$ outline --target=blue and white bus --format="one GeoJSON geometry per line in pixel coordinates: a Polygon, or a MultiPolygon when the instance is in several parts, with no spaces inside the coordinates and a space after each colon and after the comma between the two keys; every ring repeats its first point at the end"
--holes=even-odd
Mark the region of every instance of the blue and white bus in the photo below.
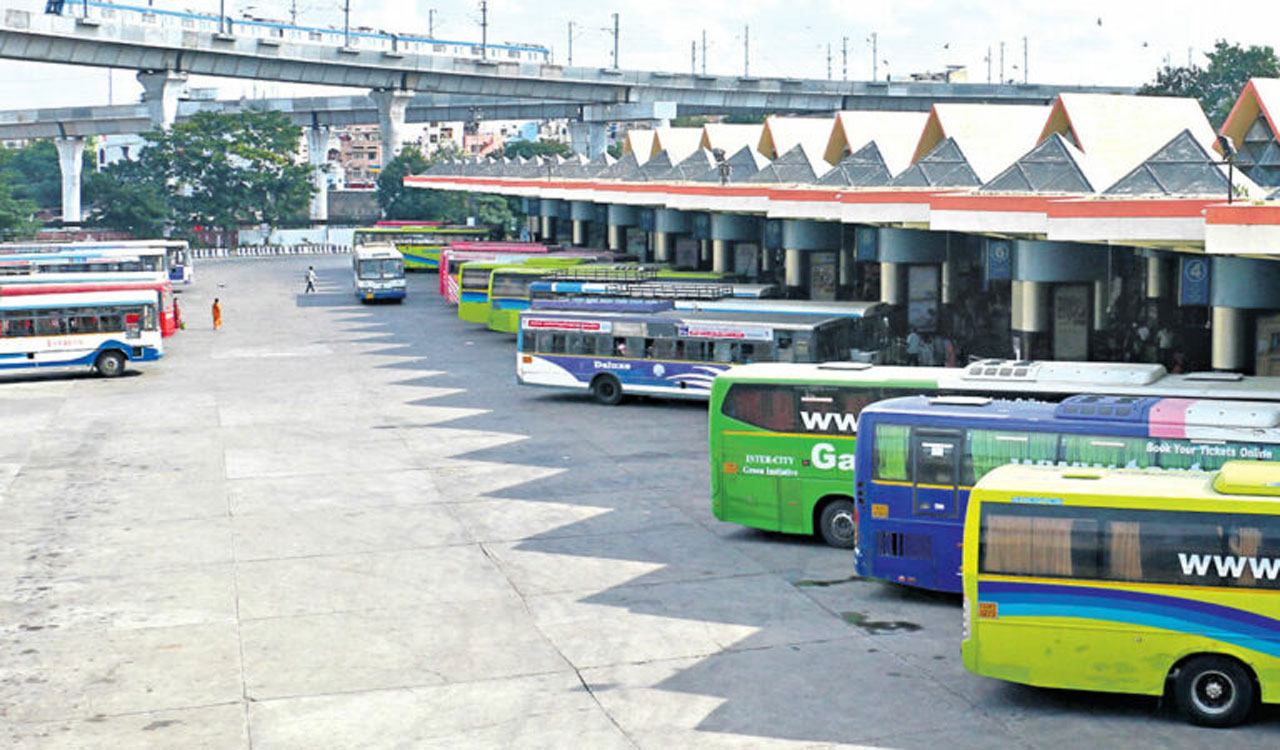
{"type": "MultiPolygon", "coordinates": [[[[853,458],[857,523],[856,568],[859,575],[934,590],[960,592],[963,526],[969,493],[976,481],[996,467],[1011,463],[1055,466],[1212,471],[1230,460],[1280,460],[1280,403],[1091,395],[1073,396],[1060,403],[1002,400],[974,396],[906,397],[886,400],[865,407],[856,421],[857,441],[853,458]]],[[[831,463],[848,460],[833,443],[815,445],[810,461],[831,463]]]]}
{"type": "Polygon", "coordinates": [[[671,301],[611,303],[585,301],[575,309],[560,302],[549,308],[539,305],[521,312],[517,344],[517,380],[523,384],[588,391],[601,403],[614,405],[626,394],[667,397],[707,399],[715,376],[732,366],[752,362],[816,362],[845,359],[851,350],[860,348],[858,319],[825,315],[773,315],[699,312],[671,310],[671,301]]]}
{"type": "Polygon", "coordinates": [[[395,246],[389,243],[356,245],[353,251],[353,281],[356,298],[364,302],[379,300],[391,300],[402,302],[406,295],[406,286],[404,256],[395,246]]]}
{"type": "Polygon", "coordinates": [[[153,291],[111,291],[101,292],[0,297],[0,372],[50,368],[91,367],[104,377],[114,377],[123,373],[129,362],[150,362],[163,357],[163,349],[159,317],[159,295],[153,291]]]}
{"type": "Polygon", "coordinates": [[[114,246],[74,247],[34,251],[21,247],[0,247],[0,277],[7,281],[22,278],[59,282],[121,280],[120,274],[141,274],[130,279],[158,282],[170,282],[168,249],[162,246],[119,247],[114,246]]]}
{"type": "Polygon", "coordinates": [[[61,254],[92,251],[104,251],[126,254],[130,251],[163,249],[166,257],[167,280],[175,284],[191,284],[195,278],[190,247],[186,241],[178,240],[159,239],[154,240],[86,241],[58,242],[12,243],[0,244],[0,255],[6,256],[40,254],[61,254]]]}

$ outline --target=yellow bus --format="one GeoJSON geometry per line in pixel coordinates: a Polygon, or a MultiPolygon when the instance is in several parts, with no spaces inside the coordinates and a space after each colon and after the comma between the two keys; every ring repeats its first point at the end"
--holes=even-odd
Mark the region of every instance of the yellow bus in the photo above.
{"type": "Polygon", "coordinates": [[[975,674],[1041,687],[1163,696],[1171,693],[1183,715],[1192,723],[1223,728],[1243,722],[1258,702],[1280,703],[1280,462],[1229,461],[1216,473],[1008,465],[985,475],[972,490],[966,518],[963,566],[964,613],[963,662],[975,674]]]}

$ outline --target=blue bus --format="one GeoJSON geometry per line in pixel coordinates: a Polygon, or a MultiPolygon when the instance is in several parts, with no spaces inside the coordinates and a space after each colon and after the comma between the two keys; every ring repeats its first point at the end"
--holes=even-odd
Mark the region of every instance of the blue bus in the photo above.
{"type": "MultiPolygon", "coordinates": [[[[858,575],[949,593],[961,591],[962,536],[969,492],[977,480],[996,467],[1010,463],[1054,466],[1213,471],[1229,460],[1280,460],[1280,403],[1089,395],[1071,397],[1060,403],[1002,400],[970,396],[894,398],[864,408],[858,420],[854,457],[857,539],[855,562],[858,575]]],[[[811,462],[845,461],[833,443],[814,446],[811,462]]]]}
{"type": "Polygon", "coordinates": [[[672,301],[584,301],[575,306],[564,301],[548,307],[537,305],[520,313],[517,346],[517,378],[520,383],[589,392],[601,404],[616,405],[625,394],[666,397],[707,399],[714,376],[734,365],[755,362],[818,362],[844,359],[861,344],[859,319],[826,315],[777,315],[683,311],[672,309],[672,301]]]}

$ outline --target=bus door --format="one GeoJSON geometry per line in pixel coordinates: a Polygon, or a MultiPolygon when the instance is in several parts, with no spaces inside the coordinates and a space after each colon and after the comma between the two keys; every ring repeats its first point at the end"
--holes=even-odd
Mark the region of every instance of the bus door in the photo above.
{"type": "Polygon", "coordinates": [[[936,527],[939,534],[929,533],[931,550],[930,572],[931,582],[920,576],[920,585],[940,587],[950,590],[959,587],[960,550],[944,548],[947,529],[951,527],[959,515],[962,470],[965,445],[963,432],[956,430],[917,430],[912,433],[913,482],[912,496],[914,520],[927,522],[935,519],[940,522],[936,527]]]}

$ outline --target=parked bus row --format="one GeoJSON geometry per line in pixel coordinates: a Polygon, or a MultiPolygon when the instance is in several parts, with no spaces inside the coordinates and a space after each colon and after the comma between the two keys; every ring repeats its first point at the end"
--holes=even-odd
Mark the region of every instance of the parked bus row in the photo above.
{"type": "Polygon", "coordinates": [[[193,278],[190,254],[185,242],[167,241],[0,244],[0,371],[86,366],[109,378],[123,373],[129,362],[150,362],[163,356],[162,338],[173,335],[182,325],[181,311],[173,290],[173,283],[190,283],[193,278]]]}

